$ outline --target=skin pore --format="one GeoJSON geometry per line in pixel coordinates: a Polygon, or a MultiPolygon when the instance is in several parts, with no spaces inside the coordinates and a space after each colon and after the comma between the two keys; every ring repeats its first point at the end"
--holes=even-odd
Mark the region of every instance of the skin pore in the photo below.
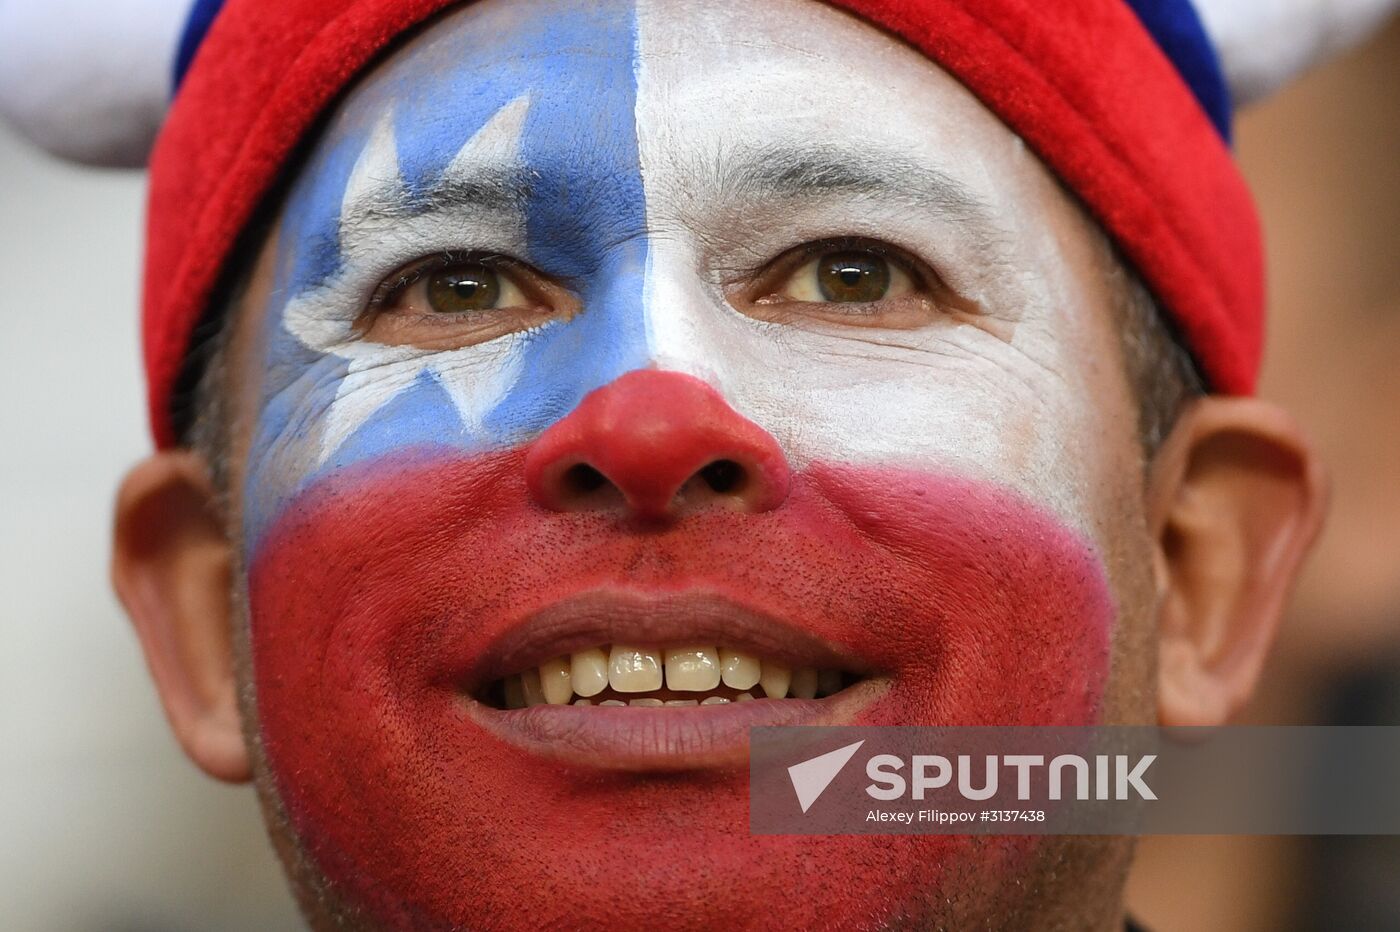
{"type": "Polygon", "coordinates": [[[1124,366],[1114,266],[1096,229],[1025,146],[946,73],[882,33],[816,2],[531,4],[488,0],[447,14],[395,52],[344,99],[299,172],[241,301],[228,351],[232,533],[206,510],[214,488],[196,456],[167,453],[134,472],[119,498],[115,579],[139,629],[175,731],[201,766],[228,780],[256,776],[275,839],[313,925],[379,928],[656,927],[822,926],[1112,928],[1131,846],[1121,839],[879,837],[806,839],[749,836],[740,727],[774,714],[812,722],[1002,724],[1220,721],[1248,695],[1285,589],[1322,512],[1320,474],[1284,417],[1254,402],[1210,399],[1187,412],[1152,464],[1145,496],[1137,398],[1124,366]],[[852,685],[829,697],[695,708],[499,707],[491,690],[552,658],[647,633],[661,646],[734,643],[777,667],[840,668],[852,685]],[[700,472],[716,460],[740,471],[737,485],[700,472]]]}

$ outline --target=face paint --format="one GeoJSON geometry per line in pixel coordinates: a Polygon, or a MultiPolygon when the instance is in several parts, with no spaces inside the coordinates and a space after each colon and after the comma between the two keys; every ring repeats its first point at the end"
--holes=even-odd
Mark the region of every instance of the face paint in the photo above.
{"type": "MultiPolygon", "coordinates": [[[[714,767],[676,766],[663,731],[568,738],[553,709],[492,713],[467,698],[489,667],[527,659],[530,626],[584,603],[659,617],[702,604],[757,630],[771,623],[775,653],[791,638],[827,645],[868,677],[810,715],[865,724],[1070,724],[1094,720],[1107,674],[1113,603],[1099,553],[1106,508],[1093,493],[1113,466],[1083,459],[1075,445],[1105,429],[1084,357],[1095,345],[1057,237],[1017,207],[1050,188],[1007,132],[937,69],[878,33],[818,4],[567,3],[548,7],[486,1],[450,15],[400,51],[342,106],[292,190],[279,234],[277,281],[265,323],[262,403],[249,453],[244,502],[253,667],[265,755],[296,836],[338,895],[389,927],[752,923],[784,896],[784,923],[877,922],[945,901],[946,889],[1017,874],[1033,846],[931,838],[801,840],[749,837],[743,774],[713,728],[714,767]],[[648,527],[610,510],[544,508],[526,483],[529,454],[592,392],[637,392],[625,374],[649,368],[702,381],[721,401],[716,422],[759,430],[784,461],[786,495],[749,512],[704,507],[648,527]],[[449,250],[516,257],[577,294],[579,309],[468,347],[435,349],[365,340],[362,315],[378,285],[412,262],[449,250]],[[905,329],[739,313],[736,295],[764,264],[807,242],[877,239],[927,262],[971,310],[905,329]],[[620,771],[588,757],[601,741],[614,753],[632,740],[620,771]],[[875,903],[866,894],[870,877],[897,878],[875,903]],[[638,777],[637,766],[684,773],[638,777]]],[[[665,403],[662,389],[626,402],[693,433],[696,405],[665,403]]],[[[633,418],[593,445],[644,442],[633,418]]]]}
{"type": "Polygon", "coordinates": [[[471,66],[461,64],[462,32],[434,31],[365,92],[365,106],[347,108],[291,196],[281,234],[289,244],[277,291],[289,297],[281,312],[270,314],[268,394],[251,454],[249,532],[255,537],[292,490],[328,470],[418,443],[449,442],[461,449],[493,449],[528,437],[570,410],[585,393],[646,362],[640,301],[646,248],[643,195],[635,144],[634,17],[629,9],[576,6],[555,16],[495,9],[476,18],[471,66]],[[376,284],[408,262],[465,245],[480,251],[519,256],[573,284],[592,311],[569,326],[550,326],[452,352],[361,343],[354,326],[376,284]]]}

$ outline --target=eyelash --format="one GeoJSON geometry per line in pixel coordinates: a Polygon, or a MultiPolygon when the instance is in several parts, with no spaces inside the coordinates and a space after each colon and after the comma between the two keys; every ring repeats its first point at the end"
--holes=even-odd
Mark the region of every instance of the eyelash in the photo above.
{"type": "Polygon", "coordinates": [[[394,301],[415,284],[432,273],[463,263],[480,263],[489,267],[502,270],[511,260],[499,254],[489,253],[448,251],[432,257],[416,262],[377,286],[366,305],[366,312],[376,312],[391,305],[394,301]]]}
{"type": "Polygon", "coordinates": [[[871,253],[901,267],[908,274],[916,289],[947,291],[948,287],[937,274],[903,250],[883,242],[859,237],[838,237],[804,244],[759,267],[773,270],[764,274],[756,270],[761,276],[754,290],[757,296],[768,296],[789,276],[813,259],[834,252],[850,251],[871,253]]]}

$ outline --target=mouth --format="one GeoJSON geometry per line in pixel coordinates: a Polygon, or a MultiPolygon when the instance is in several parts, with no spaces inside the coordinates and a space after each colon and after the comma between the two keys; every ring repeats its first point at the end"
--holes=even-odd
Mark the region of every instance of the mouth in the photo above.
{"type": "Polygon", "coordinates": [[[798,625],[722,597],[703,593],[651,595],[631,592],[594,593],[560,602],[525,619],[484,652],[460,683],[473,718],[500,738],[527,751],[577,765],[620,770],[678,770],[741,765],[746,761],[748,729],[766,725],[837,724],[847,721],[879,693],[884,682],[866,663],[803,631],[798,625]]]}

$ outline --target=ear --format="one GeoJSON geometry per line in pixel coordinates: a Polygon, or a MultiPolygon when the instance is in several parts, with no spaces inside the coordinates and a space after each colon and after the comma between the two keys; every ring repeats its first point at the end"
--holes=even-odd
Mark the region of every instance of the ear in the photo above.
{"type": "Polygon", "coordinates": [[[245,782],[251,777],[249,754],[241,732],[233,657],[230,593],[233,552],[204,459],[186,450],[156,453],[133,469],[121,484],[116,503],[112,573],[113,584],[134,625],[169,722],[186,754],[209,775],[230,782],[245,782]]]}
{"type": "Polygon", "coordinates": [[[1292,419],[1276,406],[1256,399],[1209,397],[1198,400],[1181,418],[1154,461],[1149,482],[1148,516],[1156,547],[1159,636],[1158,722],[1166,726],[1213,726],[1223,724],[1244,705],[1253,692],[1292,585],[1326,512],[1327,486],[1323,468],[1292,419]]]}

